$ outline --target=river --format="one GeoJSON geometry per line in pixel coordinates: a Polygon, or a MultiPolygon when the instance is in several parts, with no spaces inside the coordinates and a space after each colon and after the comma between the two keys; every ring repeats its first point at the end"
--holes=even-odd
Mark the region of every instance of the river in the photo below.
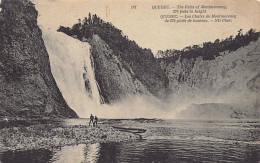
{"type": "MultiPolygon", "coordinates": [[[[167,120],[146,122],[142,121],[126,120],[121,120],[110,124],[121,127],[138,128],[148,130],[144,133],[140,133],[143,139],[130,142],[115,142],[105,143],[83,144],[72,146],[66,146],[59,149],[51,150],[47,150],[43,149],[26,151],[0,151],[0,162],[6,163],[13,162],[69,162],[73,163],[82,162],[106,162],[110,163],[117,162],[152,162],[156,163],[171,162],[235,162],[258,163],[260,160],[260,120],[167,120]]],[[[87,124],[88,119],[65,120],[66,125],[87,124]]]]}

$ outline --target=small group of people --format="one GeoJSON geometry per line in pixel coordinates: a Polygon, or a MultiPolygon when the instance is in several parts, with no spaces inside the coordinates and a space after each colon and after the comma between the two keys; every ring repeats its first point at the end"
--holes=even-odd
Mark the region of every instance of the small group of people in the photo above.
{"type": "Polygon", "coordinates": [[[97,116],[94,117],[91,113],[90,117],[89,126],[90,126],[92,121],[93,125],[93,126],[97,126],[98,118],[97,116]]]}

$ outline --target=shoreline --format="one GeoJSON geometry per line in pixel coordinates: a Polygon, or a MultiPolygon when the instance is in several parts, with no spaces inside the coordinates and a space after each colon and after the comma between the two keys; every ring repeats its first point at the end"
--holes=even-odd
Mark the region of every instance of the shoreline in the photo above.
{"type": "Polygon", "coordinates": [[[140,140],[141,138],[139,134],[133,132],[129,132],[117,129],[112,126],[108,124],[98,124],[98,127],[83,125],[71,125],[43,124],[39,124],[37,125],[27,126],[11,127],[0,129],[0,147],[2,151],[7,151],[22,150],[20,151],[43,149],[47,149],[51,150],[55,148],[60,148],[64,146],[68,146],[81,144],[96,143],[116,142],[120,142],[140,140]]]}

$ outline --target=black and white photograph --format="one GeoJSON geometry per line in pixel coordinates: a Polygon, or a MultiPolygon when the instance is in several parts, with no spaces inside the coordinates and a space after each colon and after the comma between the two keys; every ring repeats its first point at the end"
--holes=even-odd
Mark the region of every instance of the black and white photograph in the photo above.
{"type": "Polygon", "coordinates": [[[260,163],[260,0],[0,0],[0,163],[260,163]]]}

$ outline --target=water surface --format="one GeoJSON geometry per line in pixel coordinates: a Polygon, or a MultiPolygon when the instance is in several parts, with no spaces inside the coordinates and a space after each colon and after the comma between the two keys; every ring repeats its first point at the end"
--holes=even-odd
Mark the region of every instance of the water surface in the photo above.
{"type": "MultiPolygon", "coordinates": [[[[82,144],[71,146],[67,146],[60,149],[48,150],[15,151],[13,152],[10,151],[0,152],[0,160],[3,162],[70,162],[74,163],[81,162],[162,162],[241,162],[258,163],[260,160],[260,120],[223,120],[219,121],[199,120],[173,120],[157,121],[149,123],[141,123],[137,121],[127,120],[122,120],[111,125],[114,125],[124,127],[130,127],[147,129],[146,133],[142,134],[143,140],[140,140],[132,142],[108,143],[82,144]]],[[[64,122],[68,125],[86,124],[87,120],[81,119],[77,120],[70,120],[64,122]]]]}

